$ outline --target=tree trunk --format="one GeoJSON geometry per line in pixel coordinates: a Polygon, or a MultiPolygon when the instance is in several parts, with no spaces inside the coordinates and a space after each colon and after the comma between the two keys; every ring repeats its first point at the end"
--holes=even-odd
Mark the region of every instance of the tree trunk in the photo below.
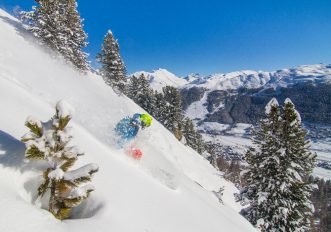
{"type": "Polygon", "coordinates": [[[56,182],[53,180],[51,180],[51,189],[50,194],[49,207],[49,211],[54,215],[56,215],[57,212],[55,211],[57,210],[56,207],[56,182]]]}

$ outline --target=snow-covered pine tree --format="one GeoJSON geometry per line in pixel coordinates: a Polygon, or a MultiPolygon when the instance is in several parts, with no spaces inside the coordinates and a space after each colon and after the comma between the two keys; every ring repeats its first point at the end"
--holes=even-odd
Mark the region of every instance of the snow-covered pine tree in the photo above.
{"type": "Polygon", "coordinates": [[[148,112],[153,112],[154,108],[154,93],[151,87],[150,86],[148,79],[143,75],[145,74],[141,74],[138,79],[138,93],[136,96],[135,102],[144,109],[148,112]]]}
{"type": "Polygon", "coordinates": [[[22,21],[27,24],[27,29],[33,33],[39,40],[43,44],[50,48],[57,53],[61,54],[67,62],[72,64],[77,70],[84,72],[90,69],[87,59],[87,54],[81,50],[87,46],[87,34],[84,32],[83,27],[82,20],[77,10],[77,4],[76,0],[40,0],[35,2],[39,4],[33,7],[33,11],[29,12],[21,12],[22,21]]]}
{"type": "Polygon", "coordinates": [[[114,37],[112,32],[109,30],[105,36],[101,49],[101,51],[97,56],[97,61],[101,63],[102,67],[100,68],[100,72],[105,82],[113,88],[115,92],[120,93],[126,93],[126,80],[127,82],[126,73],[126,68],[124,63],[120,55],[120,48],[118,42],[114,37]]]}
{"type": "Polygon", "coordinates": [[[164,98],[163,94],[156,91],[154,93],[154,102],[153,111],[152,109],[151,115],[155,118],[162,124],[166,121],[166,107],[167,103],[164,98]]]}
{"type": "Polygon", "coordinates": [[[287,184],[288,190],[289,192],[288,199],[291,203],[287,217],[287,226],[286,231],[308,231],[310,227],[310,218],[313,212],[312,204],[310,200],[310,196],[313,190],[313,186],[307,180],[310,174],[311,174],[316,162],[316,155],[309,151],[309,141],[305,139],[307,132],[302,128],[300,115],[290,99],[286,99],[284,103],[284,110],[282,118],[283,123],[282,132],[282,140],[283,154],[285,158],[285,163],[286,169],[283,170],[289,177],[287,184]]]}
{"type": "Polygon", "coordinates": [[[202,153],[205,149],[204,150],[205,145],[201,135],[195,128],[193,123],[191,119],[187,118],[186,117],[183,121],[182,129],[182,133],[185,138],[186,144],[187,145],[195,150],[200,154],[202,154],[202,153]]]}
{"type": "Polygon", "coordinates": [[[77,169],[71,170],[75,162],[82,153],[78,152],[77,148],[70,144],[72,137],[70,134],[70,128],[67,126],[72,117],[72,109],[65,101],[59,101],[56,106],[56,113],[52,119],[44,123],[31,117],[26,120],[26,125],[30,130],[22,139],[26,146],[25,157],[30,160],[41,160],[46,161],[48,167],[43,173],[43,181],[38,190],[38,196],[43,197],[47,191],[50,195],[48,209],[55,217],[61,220],[69,218],[72,208],[77,206],[84,201],[95,188],[90,184],[85,184],[91,181],[92,174],[98,171],[98,165],[94,164],[88,164],[77,169]]]}
{"type": "Polygon", "coordinates": [[[194,149],[197,149],[196,142],[196,134],[194,129],[194,125],[191,119],[189,118],[185,118],[184,121],[182,129],[183,136],[184,136],[186,141],[186,145],[187,145],[194,149]]]}
{"type": "Polygon", "coordinates": [[[241,198],[246,199],[250,202],[249,208],[244,210],[244,215],[252,224],[257,226],[263,231],[286,231],[287,217],[289,203],[286,197],[288,191],[285,185],[287,178],[282,171],[281,166],[284,161],[281,161],[281,146],[280,135],[281,131],[280,108],[276,99],[272,99],[266,107],[266,119],[260,121],[260,125],[253,131],[253,142],[257,148],[251,148],[245,155],[245,159],[248,164],[243,175],[246,182],[245,191],[242,191],[241,198]]]}
{"type": "Polygon", "coordinates": [[[244,173],[246,184],[245,191],[242,192],[242,196],[250,201],[250,207],[244,211],[246,218],[263,231],[292,232],[296,231],[303,232],[309,230],[309,218],[312,208],[309,200],[309,196],[312,190],[312,186],[303,180],[312,172],[315,161],[315,155],[309,152],[309,142],[305,141],[306,132],[301,127],[301,122],[299,113],[295,109],[293,104],[288,98],[285,102],[284,112],[280,115],[280,109],[277,101],[273,98],[268,104],[266,108],[267,118],[260,123],[260,127],[255,130],[253,141],[257,148],[251,148],[245,156],[248,166],[244,173]]]}
{"type": "Polygon", "coordinates": [[[166,116],[166,120],[164,122],[164,126],[174,134],[178,140],[181,140],[182,134],[181,130],[182,126],[183,117],[181,111],[181,96],[179,92],[175,87],[171,86],[166,86],[162,88],[165,101],[168,103],[166,106],[165,112],[167,112],[166,116]]]}
{"type": "Polygon", "coordinates": [[[205,150],[205,144],[201,134],[196,130],[195,132],[196,142],[196,147],[197,147],[196,151],[200,154],[202,154],[205,150]]]}
{"type": "Polygon", "coordinates": [[[331,193],[331,180],[325,180],[322,178],[315,178],[311,176],[309,182],[317,184],[318,188],[315,188],[311,198],[314,205],[315,210],[314,214],[314,218],[311,219],[312,223],[311,224],[311,232],[327,232],[331,231],[331,209],[330,205],[331,193]]]}
{"type": "Polygon", "coordinates": [[[33,6],[32,8],[33,10],[29,12],[23,12],[25,11],[20,12],[22,21],[27,24],[27,29],[33,33],[43,44],[49,47],[55,51],[58,51],[58,44],[59,46],[58,36],[57,36],[59,32],[57,30],[61,24],[60,16],[60,12],[63,13],[61,6],[58,0],[50,1],[40,0],[42,1],[36,1],[38,4],[38,6],[33,6]]]}
{"type": "Polygon", "coordinates": [[[209,155],[207,158],[207,159],[216,169],[221,171],[225,171],[224,165],[223,164],[226,164],[228,168],[228,165],[223,156],[219,156],[217,149],[217,144],[216,144],[212,142],[204,142],[204,146],[205,150],[209,155]],[[223,165],[224,166],[220,166],[221,161],[223,165]]]}
{"type": "Polygon", "coordinates": [[[137,77],[133,75],[134,76],[131,76],[128,82],[127,87],[127,93],[126,95],[131,99],[135,101],[136,98],[137,100],[137,96],[140,90],[139,89],[139,81],[137,77]]]}
{"type": "Polygon", "coordinates": [[[63,39],[63,43],[68,46],[64,47],[60,47],[60,53],[64,56],[66,60],[71,62],[77,69],[84,72],[90,69],[90,65],[87,59],[88,54],[81,49],[85,48],[88,45],[87,38],[88,37],[83,28],[83,19],[81,19],[80,15],[77,8],[77,4],[76,0],[62,0],[64,9],[65,9],[63,17],[66,19],[66,26],[62,32],[66,35],[63,39]]]}

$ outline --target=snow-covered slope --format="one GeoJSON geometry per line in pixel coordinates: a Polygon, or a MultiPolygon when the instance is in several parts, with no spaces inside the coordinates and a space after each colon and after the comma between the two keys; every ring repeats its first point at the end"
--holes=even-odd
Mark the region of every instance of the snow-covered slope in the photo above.
{"type": "Polygon", "coordinates": [[[162,91],[162,88],[167,85],[172,86],[178,88],[180,88],[188,83],[187,80],[184,79],[176,76],[172,73],[165,69],[159,69],[151,72],[142,71],[136,72],[130,75],[131,76],[135,75],[134,76],[138,77],[142,74],[148,79],[150,83],[152,88],[155,90],[162,91]]]}
{"type": "Polygon", "coordinates": [[[124,96],[119,97],[107,86],[99,76],[92,74],[84,76],[78,74],[60,61],[54,60],[33,41],[17,21],[5,12],[0,9],[0,105],[1,109],[0,118],[0,196],[1,216],[0,231],[20,232],[61,231],[81,232],[85,231],[148,232],[181,232],[185,231],[196,232],[206,231],[210,232],[222,230],[232,232],[254,231],[253,227],[238,213],[240,206],[234,202],[233,194],[236,190],[232,184],[223,180],[218,172],[205,160],[194,151],[178,142],[173,135],[155,121],[151,127],[140,134],[135,144],[145,153],[141,161],[135,161],[126,156],[114,143],[113,132],[114,126],[122,117],[144,111],[124,96]],[[40,176],[40,170],[32,169],[33,165],[23,161],[24,145],[18,140],[28,130],[24,126],[25,118],[31,114],[46,122],[53,114],[55,103],[61,99],[67,100],[77,110],[72,123],[75,144],[86,152],[77,165],[89,162],[99,163],[100,169],[93,181],[96,190],[87,202],[76,211],[73,219],[61,222],[57,220],[47,211],[40,208],[40,200],[35,198],[37,180],[40,176]],[[221,186],[225,186],[225,192],[223,197],[224,205],[220,204],[212,191],[217,191],[221,186]]]}

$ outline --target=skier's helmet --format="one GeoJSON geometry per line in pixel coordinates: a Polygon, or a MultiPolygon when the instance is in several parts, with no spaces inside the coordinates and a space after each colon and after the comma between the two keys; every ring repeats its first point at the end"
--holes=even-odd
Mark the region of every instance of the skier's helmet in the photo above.
{"type": "Polygon", "coordinates": [[[140,115],[140,119],[141,121],[143,126],[149,127],[151,125],[152,121],[152,117],[150,115],[146,114],[142,114],[140,115]]]}

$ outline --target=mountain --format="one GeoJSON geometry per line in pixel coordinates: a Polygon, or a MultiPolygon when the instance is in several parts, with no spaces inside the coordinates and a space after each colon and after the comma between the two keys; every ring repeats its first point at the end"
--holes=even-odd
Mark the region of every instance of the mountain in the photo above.
{"type": "Polygon", "coordinates": [[[172,86],[178,88],[180,88],[188,83],[186,79],[180,78],[176,76],[172,73],[165,69],[158,69],[151,72],[142,71],[136,72],[130,75],[130,76],[134,76],[138,77],[143,74],[149,81],[151,85],[152,88],[160,92],[162,91],[162,87],[166,86],[167,85],[172,86]]]}
{"type": "Polygon", "coordinates": [[[262,89],[286,87],[297,84],[310,83],[316,84],[327,83],[331,83],[331,65],[319,64],[313,65],[304,65],[292,68],[279,70],[270,72],[247,70],[233,72],[222,74],[214,74],[206,76],[202,76],[198,74],[191,74],[185,77],[179,77],[165,69],[159,69],[151,72],[141,71],[130,74],[137,76],[144,74],[150,81],[152,87],[159,89],[166,85],[171,85],[178,88],[185,89],[193,88],[194,87],[203,88],[207,90],[230,90],[243,88],[250,89],[257,89],[263,87],[262,89]]]}
{"type": "Polygon", "coordinates": [[[316,65],[304,65],[289,69],[284,69],[276,71],[270,72],[246,70],[221,74],[215,74],[203,77],[196,75],[193,79],[190,75],[186,78],[191,80],[188,85],[182,87],[184,88],[199,87],[211,90],[226,90],[243,88],[252,89],[256,89],[261,87],[266,88],[271,88],[284,87],[295,84],[311,82],[314,83],[331,83],[331,65],[318,64],[316,65]]]}
{"type": "Polygon", "coordinates": [[[184,78],[178,77],[172,73],[164,69],[157,70],[150,73],[142,71],[132,74],[137,75],[144,74],[150,81],[152,88],[159,91],[166,85],[171,85],[181,90],[183,99],[183,109],[190,118],[201,121],[216,122],[229,124],[236,123],[251,123],[255,124],[263,115],[263,107],[273,96],[282,101],[288,97],[292,99],[301,113],[304,121],[323,123],[331,123],[331,65],[319,64],[314,65],[304,65],[292,68],[269,72],[247,70],[206,76],[200,76],[199,74],[189,75],[184,78]]]}
{"type": "Polygon", "coordinates": [[[3,220],[0,224],[0,231],[21,232],[39,232],[43,231],[56,232],[112,231],[121,232],[183,231],[198,232],[204,231],[213,232],[222,229],[233,232],[256,231],[239,213],[241,206],[235,202],[233,195],[237,190],[233,184],[224,180],[220,172],[216,171],[205,159],[191,149],[178,142],[176,138],[155,120],[151,127],[141,132],[136,141],[136,146],[142,150],[143,156],[139,162],[125,155],[124,151],[117,146],[113,128],[120,119],[128,115],[144,111],[125,96],[118,96],[105,84],[100,76],[92,73],[80,75],[60,59],[53,59],[45,48],[40,47],[18,21],[0,9],[0,104],[1,108],[0,119],[0,203],[1,207],[0,216],[3,220]],[[41,172],[33,162],[24,161],[24,145],[19,139],[28,131],[24,124],[26,117],[31,114],[43,121],[48,120],[54,113],[55,102],[63,98],[75,108],[75,114],[71,124],[74,137],[73,143],[86,154],[79,159],[78,166],[90,162],[99,164],[100,169],[93,179],[93,184],[96,189],[85,203],[76,209],[71,219],[62,222],[55,219],[44,207],[44,202],[36,197],[36,187],[40,180],[41,172]],[[220,204],[214,192],[218,190],[225,185],[223,200],[224,204],[220,204]]]}
{"type": "Polygon", "coordinates": [[[217,122],[229,124],[234,123],[256,123],[263,115],[263,108],[268,101],[273,97],[277,98],[281,101],[288,97],[292,99],[301,113],[305,121],[324,123],[331,123],[331,66],[320,64],[318,65],[307,65],[289,69],[285,69],[272,72],[241,71],[224,74],[217,74],[197,79],[182,87],[183,99],[183,109],[191,118],[205,120],[203,121],[217,122]],[[197,108],[202,109],[203,115],[195,110],[197,108]]]}

